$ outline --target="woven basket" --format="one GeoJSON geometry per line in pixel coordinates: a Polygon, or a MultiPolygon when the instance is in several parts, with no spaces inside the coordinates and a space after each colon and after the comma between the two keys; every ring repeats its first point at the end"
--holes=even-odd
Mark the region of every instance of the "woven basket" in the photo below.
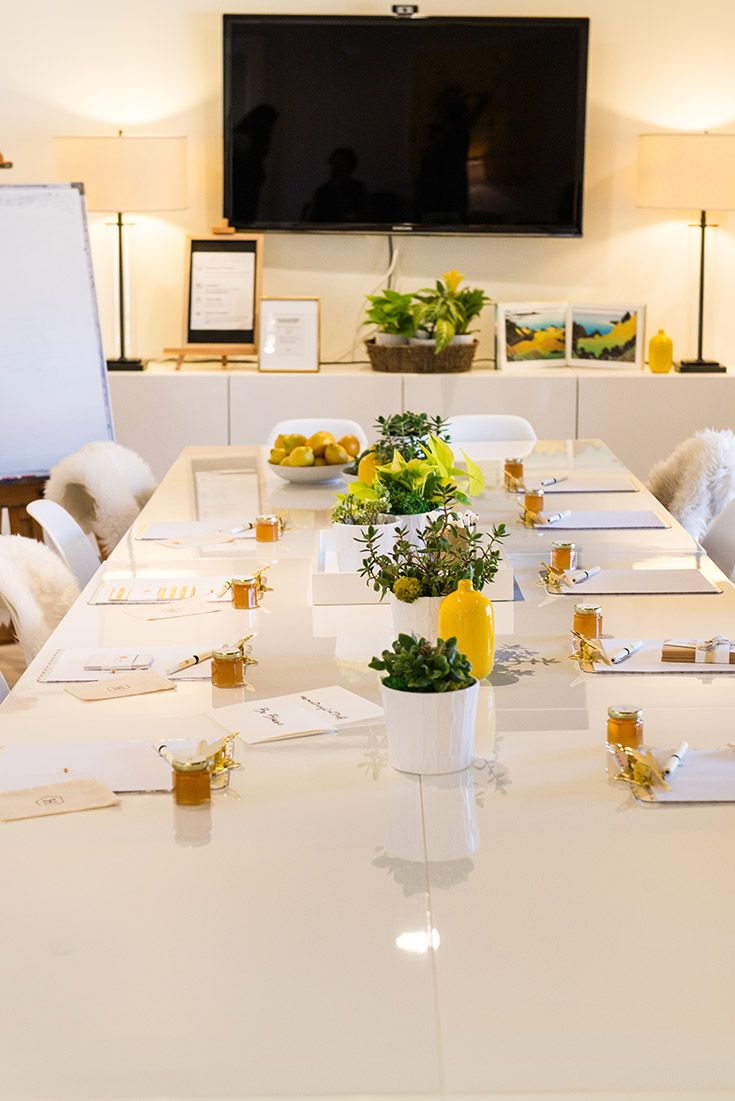
{"type": "Polygon", "coordinates": [[[432,344],[426,348],[419,345],[379,345],[367,340],[365,344],[373,371],[409,373],[453,373],[470,371],[477,347],[477,340],[470,344],[452,344],[437,355],[432,344]]]}

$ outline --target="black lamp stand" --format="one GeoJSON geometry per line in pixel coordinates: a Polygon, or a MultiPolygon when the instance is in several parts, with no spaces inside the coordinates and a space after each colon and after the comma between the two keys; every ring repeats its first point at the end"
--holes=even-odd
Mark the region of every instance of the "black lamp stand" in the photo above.
{"type": "Polygon", "coordinates": [[[705,267],[705,232],[708,227],[706,219],[706,211],[701,210],[699,226],[701,235],[700,246],[699,304],[698,327],[698,337],[697,358],[689,360],[682,360],[675,368],[682,373],[726,373],[726,367],[716,361],[703,359],[703,344],[704,281],[705,267]]]}
{"type": "Polygon", "coordinates": [[[124,273],[123,213],[118,211],[116,220],[118,241],[118,281],[119,341],[119,358],[107,359],[107,370],[112,371],[124,370],[133,371],[142,371],[144,367],[143,361],[138,358],[130,358],[126,356],[125,337],[126,317],[124,273]]]}

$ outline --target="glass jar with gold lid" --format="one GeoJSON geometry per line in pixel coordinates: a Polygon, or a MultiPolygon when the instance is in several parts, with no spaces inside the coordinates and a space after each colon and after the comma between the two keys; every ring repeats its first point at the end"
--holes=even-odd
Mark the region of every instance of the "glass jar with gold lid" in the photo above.
{"type": "Polygon", "coordinates": [[[558,570],[572,570],[576,568],[577,562],[577,555],[575,542],[553,542],[551,548],[551,566],[558,570]]]}
{"type": "Polygon", "coordinates": [[[244,655],[242,647],[234,646],[226,646],[213,651],[211,662],[211,682],[214,687],[223,688],[232,688],[241,687],[244,683],[244,655]]]}
{"type": "Polygon", "coordinates": [[[281,523],[280,518],[276,515],[261,515],[256,517],[255,526],[255,537],[257,542],[275,542],[280,538],[281,532],[281,523]]]}
{"type": "Polygon", "coordinates": [[[543,511],[544,505],[544,491],[542,487],[534,487],[532,488],[527,488],[525,492],[524,503],[525,510],[530,513],[539,514],[543,511]]]}
{"type": "Polygon", "coordinates": [[[519,489],[523,481],[524,473],[524,467],[523,460],[519,458],[507,458],[504,462],[504,482],[507,489],[514,490],[519,489]]]}
{"type": "Polygon", "coordinates": [[[607,742],[611,745],[620,745],[635,749],[639,748],[643,742],[643,711],[635,705],[622,704],[609,707],[607,725],[607,742]]]}
{"type": "Polygon", "coordinates": [[[237,609],[254,609],[259,607],[259,599],[261,588],[259,578],[255,576],[245,576],[231,579],[230,586],[233,607],[237,609]]]}
{"type": "Polygon", "coordinates": [[[573,630],[588,638],[602,638],[602,608],[598,605],[586,603],[577,603],[574,608],[573,630]]]}
{"type": "Polygon", "coordinates": [[[174,759],[172,763],[173,775],[173,790],[175,804],[182,806],[198,806],[211,801],[211,783],[208,760],[190,761],[181,761],[174,759]]]}

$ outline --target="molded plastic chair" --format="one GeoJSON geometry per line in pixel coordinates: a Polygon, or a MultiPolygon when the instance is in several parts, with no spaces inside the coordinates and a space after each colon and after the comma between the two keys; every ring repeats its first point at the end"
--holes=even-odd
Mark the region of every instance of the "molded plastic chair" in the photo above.
{"type": "Polygon", "coordinates": [[[53,549],[66,564],[76,577],[82,589],[100,566],[100,559],[89,538],[80,526],[63,507],[52,501],[40,499],[27,505],[26,510],[38,523],[43,529],[45,543],[53,549]]]}
{"type": "Polygon", "coordinates": [[[345,435],[353,435],[360,441],[360,453],[368,447],[367,437],[363,429],[356,421],[345,418],[294,418],[280,421],[273,427],[268,436],[267,446],[272,448],[278,435],[293,433],[300,433],[307,437],[319,431],[326,431],[331,433],[337,441],[345,435]]]}
{"type": "Polygon", "coordinates": [[[31,661],[79,595],[79,585],[70,570],[52,550],[36,540],[17,535],[0,536],[0,622],[7,621],[6,609],[26,661],[31,661]]]}
{"type": "Polygon", "coordinates": [[[701,540],[701,544],[709,556],[729,579],[735,580],[735,498],[719,513],[701,540]]]}
{"type": "Polygon", "coordinates": [[[0,704],[5,699],[9,692],[9,688],[6,680],[1,671],[0,674],[0,704]]]}
{"type": "Polygon", "coordinates": [[[518,440],[536,441],[537,436],[531,424],[524,417],[502,414],[479,414],[475,415],[460,415],[447,418],[448,428],[451,442],[456,444],[478,442],[488,442],[518,440]]]}

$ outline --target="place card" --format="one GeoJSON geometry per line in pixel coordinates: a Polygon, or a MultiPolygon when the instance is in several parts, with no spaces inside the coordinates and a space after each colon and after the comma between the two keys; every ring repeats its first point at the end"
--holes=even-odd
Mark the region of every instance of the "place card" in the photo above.
{"type": "Polygon", "coordinates": [[[112,791],[97,781],[88,779],[81,779],[8,792],[0,795],[0,821],[10,821],[104,808],[119,805],[120,801],[112,791]]]}
{"type": "Polygon", "coordinates": [[[156,606],[147,606],[127,607],[123,609],[125,614],[137,619],[147,621],[166,620],[189,616],[215,613],[220,612],[222,608],[213,603],[196,600],[191,600],[181,603],[167,603],[156,606]]]}
{"type": "Polygon", "coordinates": [[[332,731],[348,724],[383,719],[383,708],[340,686],[330,686],[276,697],[225,706],[208,712],[209,717],[238,733],[247,744],[253,745],[332,731]]]}
{"type": "Polygon", "coordinates": [[[66,685],[64,690],[80,700],[89,702],[107,699],[116,699],[175,689],[175,683],[160,674],[146,670],[146,671],[121,674],[86,684],[66,685]]]}

